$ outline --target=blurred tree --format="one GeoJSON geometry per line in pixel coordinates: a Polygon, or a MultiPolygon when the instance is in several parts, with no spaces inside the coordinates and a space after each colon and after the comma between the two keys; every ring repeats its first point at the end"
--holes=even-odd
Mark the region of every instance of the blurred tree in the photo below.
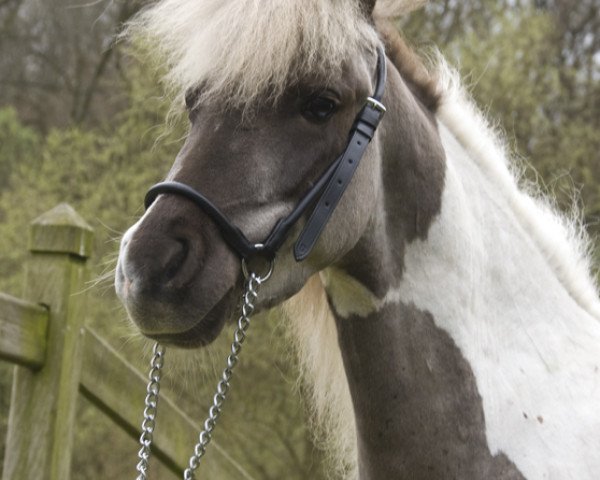
{"type": "Polygon", "coordinates": [[[99,120],[107,118],[123,108],[125,99],[122,93],[122,82],[125,68],[120,50],[115,48],[115,39],[123,23],[140,8],[143,0],[4,0],[0,5],[0,105],[14,105],[23,120],[46,132],[50,127],[85,122],[95,125],[99,120]]]}
{"type": "MultiPolygon", "coordinates": [[[[39,155],[41,140],[40,135],[33,129],[22,125],[17,116],[16,111],[12,108],[0,109],[0,191],[8,187],[12,172],[15,167],[19,165],[35,163],[39,155]]],[[[3,214],[0,210],[0,220],[3,214]]]]}
{"type": "Polygon", "coordinates": [[[543,192],[557,199],[559,207],[572,213],[574,203],[580,203],[584,222],[594,239],[600,235],[600,87],[600,18],[598,14],[600,0],[550,0],[543,2],[507,0],[474,0],[469,3],[448,1],[431,4],[400,24],[406,35],[418,46],[437,45],[453,65],[459,69],[477,103],[483,107],[495,124],[502,126],[516,156],[524,168],[526,178],[541,185],[543,192]]]}

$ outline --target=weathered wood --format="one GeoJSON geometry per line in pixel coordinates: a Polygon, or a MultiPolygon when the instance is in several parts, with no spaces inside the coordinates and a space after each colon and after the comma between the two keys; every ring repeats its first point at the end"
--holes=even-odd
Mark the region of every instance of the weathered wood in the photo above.
{"type": "Polygon", "coordinates": [[[50,211],[39,217],[31,224],[29,238],[29,247],[30,251],[49,253],[50,252],[63,253],[77,256],[86,259],[91,256],[93,240],[93,231],[85,221],[68,204],[62,203],[50,211]]]}
{"type": "Polygon", "coordinates": [[[46,345],[46,333],[49,315],[48,310],[44,307],[21,300],[6,294],[0,293],[0,359],[35,369],[42,367],[45,361],[46,345]]]}
{"type": "Polygon", "coordinates": [[[46,359],[43,368],[37,371],[17,366],[14,375],[3,476],[3,480],[69,480],[75,410],[81,365],[81,345],[80,337],[84,310],[84,284],[86,276],[85,260],[90,251],[91,229],[72,208],[63,204],[38,218],[32,224],[30,240],[31,257],[28,262],[24,295],[25,300],[45,305],[49,310],[46,359]]]}
{"type": "MultiPolygon", "coordinates": [[[[147,380],[96,334],[83,327],[85,266],[86,259],[91,254],[92,230],[68,205],[62,204],[33,221],[30,233],[30,257],[26,273],[25,301],[0,293],[0,358],[20,365],[15,368],[2,480],[69,480],[76,404],[78,390],[134,438],[139,438],[142,412],[147,380]]],[[[158,458],[174,472],[181,473],[185,467],[200,428],[163,393],[161,397],[153,450],[158,458]]],[[[201,476],[252,480],[251,476],[213,440],[210,453],[202,462],[201,476]]],[[[132,471],[137,461],[132,457],[132,471]]]]}
{"type": "MultiPolygon", "coordinates": [[[[122,357],[107,343],[91,330],[85,329],[83,368],[80,387],[81,393],[135,439],[139,439],[147,379],[122,357]]],[[[154,438],[153,452],[156,458],[161,460],[167,467],[177,474],[181,474],[186,466],[193,447],[196,442],[200,427],[178,408],[172,400],[162,393],[159,402],[159,410],[154,438]]],[[[252,478],[213,440],[209,455],[202,460],[201,475],[205,479],[214,477],[248,479],[252,478]]],[[[132,457],[132,472],[136,462],[132,457]]]]}

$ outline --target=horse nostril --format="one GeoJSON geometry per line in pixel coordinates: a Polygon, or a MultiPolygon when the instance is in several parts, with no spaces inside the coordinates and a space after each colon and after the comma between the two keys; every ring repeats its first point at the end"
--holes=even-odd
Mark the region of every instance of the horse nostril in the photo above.
{"type": "Polygon", "coordinates": [[[174,238],[169,244],[164,253],[163,276],[165,282],[172,280],[180,271],[185,263],[189,253],[189,241],[182,238],[174,238]]]}
{"type": "Polygon", "coordinates": [[[149,222],[144,224],[133,233],[127,248],[123,249],[123,258],[122,265],[124,275],[130,279],[132,284],[131,291],[131,296],[144,295],[175,294],[194,279],[202,262],[204,252],[200,235],[194,235],[183,228],[176,228],[171,225],[157,225],[149,222]]]}

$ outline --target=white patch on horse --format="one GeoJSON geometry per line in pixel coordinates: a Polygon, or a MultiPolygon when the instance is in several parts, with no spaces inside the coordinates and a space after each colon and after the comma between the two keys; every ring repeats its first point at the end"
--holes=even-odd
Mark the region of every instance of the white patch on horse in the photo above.
{"type": "Polygon", "coordinates": [[[438,116],[485,176],[492,182],[491,186],[507,201],[521,227],[526,230],[546,258],[554,273],[576,301],[593,316],[600,320],[600,301],[598,295],[599,289],[590,273],[592,269],[591,242],[581,223],[578,213],[574,212],[574,219],[567,218],[551,206],[551,202],[537,192],[526,192],[521,189],[514,173],[515,167],[509,163],[510,157],[501,137],[494,132],[485,118],[468,98],[461,86],[457,74],[450,69],[442,58],[438,67],[440,82],[444,93],[438,116]]]}
{"type": "MultiPolygon", "coordinates": [[[[585,263],[574,253],[556,258],[574,249],[564,232],[557,232],[557,221],[517,189],[504,161],[482,131],[472,130],[467,134],[469,139],[479,139],[489,157],[484,162],[481,149],[465,149],[443,124],[440,130],[447,154],[447,174],[441,214],[432,226],[426,241],[417,241],[407,246],[405,260],[406,270],[399,289],[388,292],[387,301],[411,302],[432,314],[437,326],[447,331],[472,367],[483,402],[488,444],[493,455],[503,451],[528,479],[594,479],[600,470],[600,451],[600,411],[597,407],[598,369],[600,362],[600,324],[597,320],[598,304],[592,298],[592,282],[582,268],[585,263]],[[540,233],[560,235],[550,241],[540,242],[540,233]],[[583,275],[581,282],[570,281],[583,275]]],[[[459,103],[446,106],[444,120],[456,124],[472,114],[459,103]]]]}

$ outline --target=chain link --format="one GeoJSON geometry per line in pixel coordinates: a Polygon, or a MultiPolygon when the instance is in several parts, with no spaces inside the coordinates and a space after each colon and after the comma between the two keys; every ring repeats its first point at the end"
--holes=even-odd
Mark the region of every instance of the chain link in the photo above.
{"type": "Polygon", "coordinates": [[[151,367],[148,377],[147,394],[145,398],[145,406],[143,414],[144,418],[142,424],[142,432],[139,440],[141,447],[138,453],[139,462],[136,466],[138,473],[136,480],[146,480],[153,438],[153,434],[156,423],[156,418],[160,387],[160,382],[162,370],[164,363],[165,348],[156,342],[153,349],[153,355],[150,363],[151,367]]]}
{"type": "Polygon", "coordinates": [[[238,362],[240,352],[250,324],[250,317],[255,309],[254,302],[257,298],[260,285],[265,278],[258,277],[252,272],[247,279],[243,296],[242,313],[237,323],[237,327],[234,332],[231,348],[231,352],[227,358],[226,365],[222,373],[220,381],[218,382],[216,392],[213,398],[213,402],[203,426],[203,430],[199,434],[198,441],[194,448],[194,452],[189,460],[188,468],[184,471],[183,480],[193,480],[195,471],[198,467],[202,458],[206,452],[206,448],[212,439],[212,432],[221,413],[223,404],[225,400],[230,387],[230,382],[234,368],[238,362]]]}
{"type": "MultiPolygon", "coordinates": [[[[260,285],[270,277],[273,270],[273,262],[270,263],[269,270],[265,276],[261,277],[253,273],[248,273],[244,260],[242,264],[246,280],[242,300],[241,315],[238,320],[231,347],[231,353],[227,356],[226,366],[223,371],[216,390],[208,415],[203,424],[203,429],[200,433],[187,467],[183,476],[184,480],[193,480],[195,471],[199,466],[208,445],[212,439],[212,433],[220,415],[229,390],[233,371],[238,362],[239,356],[250,325],[250,318],[254,311],[260,285]]],[[[141,448],[138,453],[139,461],[136,467],[138,472],[137,480],[147,480],[147,473],[155,425],[160,386],[160,381],[164,358],[165,348],[156,342],[154,347],[145,402],[144,417],[140,439],[141,448]]]]}

